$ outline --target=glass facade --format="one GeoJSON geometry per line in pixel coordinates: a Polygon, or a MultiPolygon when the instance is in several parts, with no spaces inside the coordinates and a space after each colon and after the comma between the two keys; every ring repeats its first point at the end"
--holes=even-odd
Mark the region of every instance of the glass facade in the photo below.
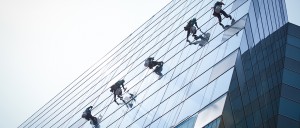
{"type": "MultiPolygon", "coordinates": [[[[229,28],[224,30],[218,23],[211,10],[216,1],[210,0],[173,0],[148,20],[97,62],[88,69],[18,127],[91,127],[90,123],[81,117],[82,112],[89,106],[93,106],[92,115],[97,116],[103,116],[100,122],[101,127],[123,128],[128,127],[136,128],[145,127],[162,128],[166,127],[185,128],[199,128],[270,127],[280,127],[289,122],[295,126],[299,125],[299,102],[300,76],[299,72],[300,54],[299,35],[299,28],[287,23],[287,18],[284,0],[224,0],[223,10],[232,16],[237,21],[229,28]],[[197,18],[197,22],[202,31],[211,35],[207,44],[203,46],[189,45],[186,41],[186,32],[183,28],[191,18],[197,18]],[[120,79],[124,79],[128,92],[136,94],[136,100],[131,108],[127,108],[124,104],[118,105],[113,102],[113,96],[110,90],[110,86],[120,79]],[[164,62],[163,72],[164,76],[159,80],[157,75],[151,70],[144,67],[144,60],[150,56],[157,60],[164,62]],[[284,111],[291,107],[290,111],[284,111]]],[[[228,17],[221,22],[225,25],[231,24],[228,17]]]]}
{"type": "Polygon", "coordinates": [[[248,127],[270,127],[274,125],[268,126],[269,122],[274,122],[273,119],[276,114],[278,104],[279,90],[281,77],[277,75],[281,75],[281,71],[283,67],[283,58],[285,57],[279,55],[284,54],[281,48],[283,48],[284,44],[285,34],[276,34],[281,32],[284,33],[284,30],[283,30],[276,33],[276,32],[259,42],[256,46],[242,54],[240,58],[241,63],[235,66],[242,66],[235,72],[239,72],[236,79],[237,81],[241,76],[244,81],[239,81],[235,82],[240,86],[234,85],[230,91],[231,96],[230,100],[232,108],[233,114],[233,118],[237,126],[241,125],[242,127],[248,124],[253,126],[248,127]],[[279,45],[277,48],[273,45],[279,45]],[[279,39],[275,39],[276,36],[279,39]],[[249,122],[247,122],[247,117],[248,119],[249,122]]]}
{"type": "Polygon", "coordinates": [[[272,128],[276,127],[281,128],[287,127],[292,128],[300,128],[300,123],[299,117],[300,113],[299,98],[300,95],[299,90],[300,76],[298,71],[299,66],[295,65],[300,62],[297,58],[300,52],[297,48],[298,43],[300,43],[297,38],[299,37],[300,27],[289,23],[287,23],[279,29],[268,36],[256,44],[256,46],[246,51],[241,55],[237,57],[236,66],[234,70],[223,113],[223,121],[225,127],[239,127],[244,128],[246,127],[251,128],[253,127],[272,128]]]}

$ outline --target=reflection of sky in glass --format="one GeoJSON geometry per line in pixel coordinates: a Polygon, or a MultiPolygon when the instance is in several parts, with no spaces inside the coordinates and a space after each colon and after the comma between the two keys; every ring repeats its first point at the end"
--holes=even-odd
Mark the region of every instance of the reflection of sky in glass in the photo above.
{"type": "Polygon", "coordinates": [[[200,128],[204,127],[204,126],[212,121],[218,117],[221,116],[223,109],[225,101],[227,96],[225,95],[223,96],[219,99],[208,106],[204,110],[199,112],[195,125],[195,128],[200,128]]]}
{"type": "MultiPolygon", "coordinates": [[[[211,15],[211,8],[214,4],[211,0],[191,1],[178,1],[172,2],[159,13],[153,17],[125,40],[127,42],[98,67],[94,66],[90,70],[92,73],[78,81],[78,84],[83,86],[75,86],[69,90],[73,94],[69,94],[52,109],[43,115],[33,126],[67,126],[77,122],[72,126],[76,127],[81,125],[88,126],[88,124],[79,119],[81,112],[89,105],[94,104],[94,108],[93,113],[104,115],[100,126],[105,127],[133,126],[131,127],[169,127],[177,123],[208,105],[222,95],[227,92],[231,78],[236,58],[240,50],[237,50],[241,44],[240,42],[246,40],[244,34],[249,32],[243,27],[250,28],[246,22],[253,21],[253,14],[246,15],[249,10],[255,12],[254,6],[260,7],[261,3],[252,3],[246,0],[225,0],[224,10],[232,15],[237,21],[232,28],[224,31],[211,15]],[[125,79],[125,85],[130,92],[137,92],[137,101],[132,109],[126,109],[125,106],[118,106],[112,102],[112,95],[108,88],[119,79],[125,79]],[[196,45],[189,46],[185,41],[186,34],[183,28],[188,20],[194,17],[198,18],[198,23],[202,31],[211,33],[209,43],[203,47],[196,45]],[[156,74],[152,73],[152,70],[146,69],[143,65],[144,60],[150,56],[155,57],[155,60],[163,61],[165,62],[163,70],[164,77],[159,81],[156,74]],[[54,118],[50,123],[43,121],[49,118],[54,118]],[[68,122],[64,121],[72,120],[68,122]]],[[[261,31],[261,27],[254,27],[254,31],[259,31],[259,34],[254,35],[254,39],[258,41],[258,36],[266,36],[273,28],[261,31]]],[[[261,26],[274,25],[268,24],[267,17],[261,26]]],[[[242,52],[246,51],[248,47],[242,43],[242,52]]],[[[223,24],[230,24],[228,18],[223,20],[223,24]]]]}

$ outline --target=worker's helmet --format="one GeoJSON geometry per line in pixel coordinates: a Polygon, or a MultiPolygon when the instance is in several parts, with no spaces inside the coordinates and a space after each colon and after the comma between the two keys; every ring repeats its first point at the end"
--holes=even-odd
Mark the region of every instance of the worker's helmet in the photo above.
{"type": "Polygon", "coordinates": [[[124,83],[125,81],[126,80],[122,79],[121,82],[124,83]]]}

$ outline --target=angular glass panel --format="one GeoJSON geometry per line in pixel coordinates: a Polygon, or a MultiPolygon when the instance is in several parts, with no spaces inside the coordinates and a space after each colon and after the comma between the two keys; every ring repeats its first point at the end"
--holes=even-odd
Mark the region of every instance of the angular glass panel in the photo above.
{"type": "MultiPolygon", "coordinates": [[[[246,37],[246,33],[244,31],[243,34],[241,35],[243,35],[240,45],[241,54],[242,54],[249,49],[248,44],[249,43],[251,42],[248,42],[247,37],[252,38],[252,34],[246,37]]],[[[249,22],[246,24],[251,24],[249,22]]]]}
{"type": "Polygon", "coordinates": [[[218,117],[218,118],[208,124],[204,127],[202,128],[219,128],[220,123],[221,119],[221,117],[218,117]]]}
{"type": "Polygon", "coordinates": [[[287,43],[296,47],[300,48],[300,38],[298,38],[294,36],[288,35],[287,38],[287,43]]]}
{"type": "Polygon", "coordinates": [[[297,103],[288,99],[284,98],[280,98],[279,110],[279,114],[280,114],[295,120],[298,121],[300,121],[299,114],[300,116],[300,103],[297,103]]]}
{"type": "Polygon", "coordinates": [[[216,80],[215,85],[214,91],[212,96],[212,100],[214,100],[219,97],[223,94],[229,90],[229,87],[233,72],[234,68],[233,68],[229,70],[216,80]]]}
{"type": "Polygon", "coordinates": [[[234,66],[236,59],[238,51],[237,49],[236,51],[232,53],[216,65],[213,68],[213,70],[211,76],[209,80],[209,82],[213,80],[225,72],[229,69],[234,66]]]}
{"type": "Polygon", "coordinates": [[[299,77],[300,79],[300,74],[297,73],[286,69],[284,69],[283,74],[283,80],[282,82],[286,84],[294,87],[300,89],[300,85],[299,82],[300,84],[300,80],[299,77]]]}
{"type": "Polygon", "coordinates": [[[290,70],[295,72],[300,73],[300,67],[299,64],[300,66],[300,61],[297,61],[293,59],[291,59],[287,57],[285,58],[284,67],[290,70]]]}
{"type": "Polygon", "coordinates": [[[289,126],[287,127],[294,128],[299,128],[299,122],[290,118],[286,117],[287,116],[278,115],[278,117],[277,122],[278,120],[277,124],[277,128],[283,128],[289,126]]]}
{"type": "Polygon", "coordinates": [[[183,122],[176,126],[174,127],[177,128],[194,128],[195,123],[197,118],[197,115],[195,115],[191,117],[183,122]]]}
{"type": "Polygon", "coordinates": [[[300,103],[300,99],[299,95],[300,93],[300,89],[295,88],[291,86],[283,84],[281,87],[282,87],[281,90],[281,96],[285,98],[290,99],[299,103],[300,103]]]}
{"type": "Polygon", "coordinates": [[[212,121],[218,117],[221,116],[221,115],[223,111],[224,105],[227,95],[225,95],[223,96],[206,107],[199,112],[195,126],[195,128],[201,128],[208,124],[208,123],[212,121]]]}
{"type": "Polygon", "coordinates": [[[288,27],[287,31],[289,31],[287,33],[292,36],[299,38],[300,38],[300,30],[299,30],[297,25],[291,24],[289,24],[288,27]]]}

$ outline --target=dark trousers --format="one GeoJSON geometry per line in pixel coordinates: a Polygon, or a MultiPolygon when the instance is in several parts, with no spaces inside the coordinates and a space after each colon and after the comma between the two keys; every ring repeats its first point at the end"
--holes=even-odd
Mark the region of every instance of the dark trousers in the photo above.
{"type": "Polygon", "coordinates": [[[162,65],[160,65],[156,67],[154,71],[157,75],[162,76],[162,72],[161,74],[162,69],[162,65]]]}
{"type": "Polygon", "coordinates": [[[232,19],[231,15],[228,15],[225,11],[221,10],[220,13],[218,13],[214,12],[213,15],[218,18],[219,23],[224,29],[224,25],[220,22],[222,22],[221,14],[223,14],[226,18],[230,17],[228,18],[232,19]]]}
{"type": "Polygon", "coordinates": [[[227,19],[229,17],[231,19],[233,18],[224,11],[222,10],[221,9],[220,13],[213,12],[215,13],[212,14],[216,17],[217,17],[219,22],[222,22],[221,14],[223,14],[227,19]]]}
{"type": "Polygon", "coordinates": [[[91,115],[92,114],[86,114],[88,115],[84,118],[88,120],[92,120],[92,121],[94,125],[98,125],[98,123],[97,118],[91,115]]]}

